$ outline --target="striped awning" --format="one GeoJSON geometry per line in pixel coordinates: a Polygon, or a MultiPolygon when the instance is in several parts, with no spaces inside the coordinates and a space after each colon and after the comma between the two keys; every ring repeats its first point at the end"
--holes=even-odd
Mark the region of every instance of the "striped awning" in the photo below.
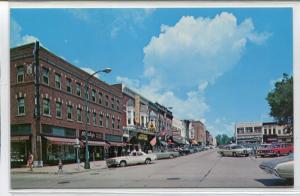
{"type": "Polygon", "coordinates": [[[24,141],[28,141],[30,138],[30,136],[11,136],[11,141],[13,142],[24,141]]]}
{"type": "Polygon", "coordinates": [[[88,141],[88,145],[93,146],[109,146],[109,144],[103,141],[88,141]]]}
{"type": "Polygon", "coordinates": [[[56,144],[69,145],[75,145],[75,137],[74,139],[72,138],[65,138],[55,137],[45,136],[43,137],[52,143],[52,144],[56,144]]]}
{"type": "Polygon", "coordinates": [[[126,146],[126,144],[122,142],[108,142],[110,146],[114,146],[121,147],[126,146]]]}

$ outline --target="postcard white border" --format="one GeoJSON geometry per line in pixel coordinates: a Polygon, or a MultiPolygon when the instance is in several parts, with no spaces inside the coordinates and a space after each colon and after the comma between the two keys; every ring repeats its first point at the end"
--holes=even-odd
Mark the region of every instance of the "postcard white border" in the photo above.
{"type": "Polygon", "coordinates": [[[139,2],[126,1],[116,2],[111,1],[97,2],[94,1],[82,2],[77,1],[73,2],[69,1],[63,2],[33,2],[0,2],[0,82],[1,94],[0,98],[1,120],[1,141],[0,174],[1,182],[0,195],[78,195],[100,195],[98,194],[118,195],[121,193],[127,195],[151,195],[155,194],[162,195],[178,195],[182,194],[195,195],[260,195],[282,195],[291,194],[296,195],[300,195],[300,162],[299,151],[300,147],[299,134],[298,130],[300,126],[299,116],[300,116],[299,110],[300,90],[299,92],[300,76],[299,70],[300,62],[300,3],[295,1],[289,2],[270,1],[262,2],[248,1],[250,2],[213,2],[181,1],[171,2],[161,1],[139,2]],[[10,184],[9,161],[9,147],[10,109],[8,104],[10,100],[9,93],[9,27],[9,8],[141,8],[164,8],[168,7],[177,8],[191,7],[212,8],[216,7],[221,8],[229,7],[236,8],[246,8],[250,7],[254,8],[265,7],[289,7],[293,8],[293,48],[294,66],[293,70],[294,76],[294,112],[295,116],[294,123],[294,130],[296,130],[294,137],[295,149],[295,175],[294,188],[278,188],[274,189],[270,188],[222,188],[218,189],[214,188],[173,189],[78,189],[44,189],[10,190],[10,184]]]}

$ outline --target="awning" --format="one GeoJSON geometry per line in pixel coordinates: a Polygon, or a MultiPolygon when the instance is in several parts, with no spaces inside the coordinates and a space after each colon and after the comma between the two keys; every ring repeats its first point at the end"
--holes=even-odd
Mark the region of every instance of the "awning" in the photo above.
{"type": "Polygon", "coordinates": [[[11,141],[15,142],[22,141],[28,141],[30,136],[11,136],[11,141]]]}
{"type": "Polygon", "coordinates": [[[101,141],[88,141],[88,145],[93,146],[109,146],[109,144],[105,143],[107,142],[101,141]]]}
{"type": "Polygon", "coordinates": [[[62,138],[56,137],[44,136],[44,138],[51,142],[52,144],[56,144],[71,145],[75,145],[75,137],[74,139],[72,138],[62,138]]]}
{"type": "Polygon", "coordinates": [[[115,146],[122,147],[126,145],[125,143],[121,142],[108,142],[110,146],[115,146]]]}
{"type": "Polygon", "coordinates": [[[195,140],[192,140],[192,144],[197,144],[199,143],[195,140]]]}
{"type": "Polygon", "coordinates": [[[181,140],[174,137],[173,136],[173,140],[175,143],[184,145],[185,143],[185,142],[181,140]]]}

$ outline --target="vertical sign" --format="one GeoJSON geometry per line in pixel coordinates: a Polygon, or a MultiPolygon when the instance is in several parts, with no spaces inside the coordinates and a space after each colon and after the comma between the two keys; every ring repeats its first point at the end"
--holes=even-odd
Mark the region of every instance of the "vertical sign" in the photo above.
{"type": "Polygon", "coordinates": [[[137,95],[135,95],[135,114],[134,119],[135,117],[135,122],[138,126],[140,123],[140,97],[137,95]]]}

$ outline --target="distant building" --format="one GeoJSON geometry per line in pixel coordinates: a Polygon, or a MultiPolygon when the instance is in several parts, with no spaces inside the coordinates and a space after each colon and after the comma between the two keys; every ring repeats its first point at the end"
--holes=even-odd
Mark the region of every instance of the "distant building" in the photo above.
{"type": "Polygon", "coordinates": [[[263,141],[262,123],[256,122],[258,123],[238,123],[235,125],[235,129],[236,143],[240,144],[241,143],[262,143],[263,141]]]}
{"type": "Polygon", "coordinates": [[[280,142],[285,142],[289,143],[293,142],[293,137],[291,133],[287,133],[287,132],[285,129],[285,125],[278,125],[278,123],[274,122],[265,122],[262,124],[263,128],[263,140],[265,143],[280,142]]]}
{"type": "Polygon", "coordinates": [[[205,145],[206,143],[206,134],[205,129],[206,131],[205,125],[200,121],[191,121],[191,123],[194,129],[194,138],[200,146],[201,145],[205,145]]]}

